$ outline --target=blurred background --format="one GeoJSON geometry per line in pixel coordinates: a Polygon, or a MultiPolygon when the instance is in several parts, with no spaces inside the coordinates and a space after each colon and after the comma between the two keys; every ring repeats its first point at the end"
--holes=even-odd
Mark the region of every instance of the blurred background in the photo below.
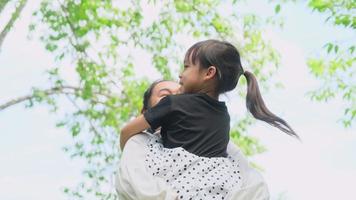
{"type": "Polygon", "coordinates": [[[301,137],[299,141],[264,123],[253,119],[245,108],[246,80],[241,78],[236,89],[222,96],[227,103],[232,117],[231,126],[231,138],[241,149],[251,162],[263,175],[268,185],[273,200],[335,199],[350,200],[356,198],[356,131],[355,126],[356,104],[355,54],[356,34],[356,2],[352,0],[274,0],[239,0],[225,1],[204,0],[176,1],[136,0],[129,1],[73,0],[2,0],[0,6],[0,198],[8,200],[37,199],[117,199],[113,179],[120,156],[118,142],[120,127],[141,110],[143,92],[154,80],[162,78],[176,80],[181,69],[185,52],[190,46],[199,41],[212,38],[229,41],[238,48],[242,56],[244,68],[251,71],[257,76],[263,98],[270,110],[287,121],[301,137]]]}

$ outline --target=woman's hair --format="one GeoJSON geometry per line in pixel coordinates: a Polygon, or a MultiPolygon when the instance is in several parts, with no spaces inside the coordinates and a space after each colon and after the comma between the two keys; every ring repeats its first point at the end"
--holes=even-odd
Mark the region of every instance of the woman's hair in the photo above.
{"type": "Polygon", "coordinates": [[[211,40],[206,40],[197,43],[190,47],[185,55],[185,59],[195,64],[197,63],[200,67],[208,69],[211,66],[215,66],[217,73],[217,84],[215,90],[219,94],[233,90],[236,86],[241,75],[243,74],[247,80],[247,87],[246,106],[249,111],[255,118],[266,122],[269,124],[278,128],[289,135],[299,138],[298,136],[286,121],[270,112],[266,106],[261,96],[256,78],[251,72],[244,71],[241,64],[240,55],[237,49],[231,44],[225,41],[211,40]]]}
{"type": "Polygon", "coordinates": [[[154,87],[158,84],[162,82],[169,81],[167,80],[157,80],[153,82],[145,92],[143,98],[143,106],[141,112],[141,113],[146,110],[150,108],[152,106],[150,102],[150,98],[151,98],[154,87]]]}

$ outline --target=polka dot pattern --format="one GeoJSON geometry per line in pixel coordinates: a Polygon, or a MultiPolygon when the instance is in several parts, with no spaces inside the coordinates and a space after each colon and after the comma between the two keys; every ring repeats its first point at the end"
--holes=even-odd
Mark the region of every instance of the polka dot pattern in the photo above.
{"type": "Polygon", "coordinates": [[[187,151],[180,147],[171,149],[164,148],[157,138],[153,138],[148,142],[149,152],[146,156],[146,164],[148,171],[154,176],[162,177],[178,194],[178,199],[224,199],[228,192],[234,189],[241,187],[242,180],[240,172],[240,168],[237,160],[235,160],[231,157],[225,158],[220,157],[214,158],[199,157],[187,151]]]}

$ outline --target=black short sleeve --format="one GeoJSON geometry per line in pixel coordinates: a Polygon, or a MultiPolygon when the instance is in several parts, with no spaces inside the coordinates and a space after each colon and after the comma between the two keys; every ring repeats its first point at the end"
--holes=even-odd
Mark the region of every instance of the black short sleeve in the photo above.
{"type": "Polygon", "coordinates": [[[170,96],[167,96],[163,98],[162,98],[159,103],[155,106],[149,109],[143,114],[146,120],[150,125],[153,130],[154,128],[154,130],[161,126],[164,122],[165,117],[167,117],[172,111],[172,98],[171,100],[170,96]]]}

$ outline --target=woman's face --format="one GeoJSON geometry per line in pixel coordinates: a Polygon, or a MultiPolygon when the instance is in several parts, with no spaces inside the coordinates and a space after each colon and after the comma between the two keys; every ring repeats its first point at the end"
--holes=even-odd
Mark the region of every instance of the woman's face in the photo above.
{"type": "Polygon", "coordinates": [[[150,98],[150,106],[152,107],[156,105],[162,98],[168,95],[177,94],[179,90],[180,86],[179,84],[173,81],[164,81],[159,83],[153,88],[151,97],[150,98]]]}

